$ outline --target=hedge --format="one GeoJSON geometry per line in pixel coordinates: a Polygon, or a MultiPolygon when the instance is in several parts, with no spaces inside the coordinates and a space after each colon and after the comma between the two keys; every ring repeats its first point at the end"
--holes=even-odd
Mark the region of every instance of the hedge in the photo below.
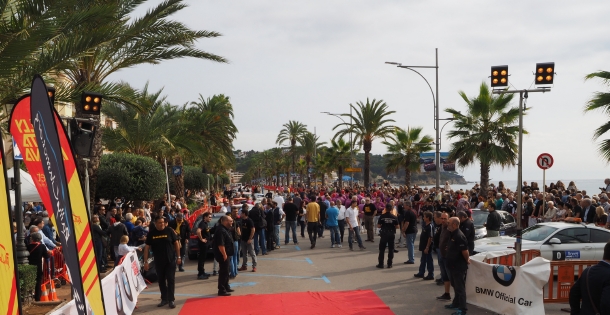
{"type": "Polygon", "coordinates": [[[162,167],[158,162],[151,158],[138,155],[123,153],[113,153],[102,156],[99,168],[97,174],[97,189],[96,196],[100,198],[109,199],[120,197],[124,197],[128,200],[151,200],[163,196],[165,184],[165,174],[162,167]]]}
{"type": "Polygon", "coordinates": [[[36,284],[36,280],[37,266],[33,265],[27,265],[19,264],[17,265],[20,290],[20,298],[24,305],[29,305],[33,299],[36,284]]]}

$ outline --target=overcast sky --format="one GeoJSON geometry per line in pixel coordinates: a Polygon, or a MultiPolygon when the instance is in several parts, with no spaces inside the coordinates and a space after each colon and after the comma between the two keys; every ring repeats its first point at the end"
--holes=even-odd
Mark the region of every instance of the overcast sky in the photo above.
{"type": "MultiPolygon", "coordinates": [[[[396,114],[392,116],[398,127],[421,126],[426,134],[434,136],[432,95],[424,81],[413,72],[384,64],[388,60],[408,65],[435,65],[435,48],[439,48],[439,102],[442,118],[450,116],[442,111],[449,108],[465,111],[466,107],[457,91],[461,90],[474,97],[481,82],[488,81],[491,65],[509,65],[510,82],[516,89],[532,88],[536,62],[555,61],[557,77],[551,93],[530,93],[528,104],[531,109],[523,122],[530,134],[524,137],[524,178],[542,178],[541,170],[536,167],[535,158],[545,151],[555,156],[555,165],[546,173],[549,179],[593,179],[610,177],[610,167],[598,156],[592,132],[609,118],[601,113],[583,113],[583,107],[595,92],[609,89],[597,81],[584,81],[584,75],[599,70],[610,70],[610,22],[610,6],[607,1],[345,1],[224,1],[190,0],[189,7],[173,17],[194,29],[219,31],[223,37],[198,41],[199,49],[226,57],[231,63],[223,64],[191,59],[169,61],[157,66],[147,65],[124,70],[112,76],[112,80],[124,80],[141,89],[148,80],[153,91],[163,87],[171,103],[179,104],[221,93],[230,96],[235,112],[235,123],[240,131],[234,143],[236,149],[258,151],[274,147],[277,134],[288,120],[300,120],[327,142],[333,135],[332,127],[341,120],[319,113],[325,111],[340,113],[349,112],[349,104],[370,98],[383,99],[396,114]]],[[[495,180],[516,180],[516,168],[503,170],[493,166],[490,177],[495,180]]],[[[474,165],[461,171],[467,180],[479,180],[479,165],[474,165]]],[[[450,122],[443,131],[442,152],[449,149],[451,142],[444,137],[453,126],[450,122]]],[[[433,69],[421,69],[422,73],[434,87],[435,74],[433,69]]],[[[385,154],[385,147],[376,140],[372,153],[385,154]]]]}

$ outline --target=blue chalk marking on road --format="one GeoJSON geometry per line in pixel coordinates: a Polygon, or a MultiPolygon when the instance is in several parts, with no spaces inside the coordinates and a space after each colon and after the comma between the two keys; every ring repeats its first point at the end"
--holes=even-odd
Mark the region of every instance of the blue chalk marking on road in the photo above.
{"type": "Polygon", "coordinates": [[[254,282],[234,282],[229,284],[231,288],[238,287],[245,287],[254,286],[258,283],[254,282]]]}
{"type": "Polygon", "coordinates": [[[306,256],[305,260],[310,264],[314,264],[313,263],[310,258],[307,258],[306,256]]]}
{"type": "Polygon", "coordinates": [[[324,275],[322,275],[321,279],[322,277],[322,281],[323,280],[328,284],[330,284],[331,283],[329,279],[324,275]]]}
{"type": "Polygon", "coordinates": [[[301,250],[299,246],[297,244],[295,247],[296,250],[300,251],[301,250]]]}

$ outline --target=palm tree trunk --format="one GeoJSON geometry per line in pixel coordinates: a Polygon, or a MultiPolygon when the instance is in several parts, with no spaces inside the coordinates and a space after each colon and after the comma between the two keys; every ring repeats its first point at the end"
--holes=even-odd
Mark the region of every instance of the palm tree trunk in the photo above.
{"type": "Polygon", "coordinates": [[[339,185],[338,189],[342,189],[343,185],[343,178],[342,180],[343,174],[343,168],[344,167],[340,166],[338,168],[338,181],[339,185]]]}
{"type": "Polygon", "coordinates": [[[480,192],[479,196],[484,196],[484,198],[487,198],[487,192],[489,185],[489,179],[490,165],[486,163],[482,162],[480,164],[481,171],[480,169],[481,176],[480,179],[480,192]]]}
{"type": "Polygon", "coordinates": [[[307,171],[306,169],[307,175],[307,185],[310,189],[311,187],[311,173],[309,172],[311,160],[311,158],[310,156],[306,156],[305,159],[306,159],[307,171]]]}
{"type": "MultiPolygon", "coordinates": [[[[184,195],[185,188],[184,185],[184,177],[182,173],[180,175],[176,176],[175,177],[175,193],[177,200],[185,196],[184,195]]],[[[175,156],[173,165],[182,167],[183,166],[183,162],[181,157],[179,156],[175,156]]]]}
{"type": "Polygon", "coordinates": [[[410,188],[411,180],[411,171],[409,169],[409,164],[408,162],[406,166],[405,164],[405,185],[408,190],[410,188]]]}
{"type": "Polygon", "coordinates": [[[370,152],[372,148],[372,142],[369,140],[364,140],[363,143],[363,148],[365,153],[364,160],[364,184],[365,190],[369,189],[370,177],[370,152]]]}

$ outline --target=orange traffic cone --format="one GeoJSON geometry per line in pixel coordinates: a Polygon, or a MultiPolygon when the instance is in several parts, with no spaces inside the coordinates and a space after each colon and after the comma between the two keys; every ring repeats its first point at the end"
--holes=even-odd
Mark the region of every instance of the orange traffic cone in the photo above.
{"type": "Polygon", "coordinates": [[[59,301],[58,297],[57,296],[53,280],[51,280],[50,283],[50,301],[59,301]]]}
{"type": "Polygon", "coordinates": [[[40,302],[48,302],[49,300],[48,296],[48,292],[45,284],[42,284],[41,287],[41,291],[42,291],[41,295],[40,302]]]}

